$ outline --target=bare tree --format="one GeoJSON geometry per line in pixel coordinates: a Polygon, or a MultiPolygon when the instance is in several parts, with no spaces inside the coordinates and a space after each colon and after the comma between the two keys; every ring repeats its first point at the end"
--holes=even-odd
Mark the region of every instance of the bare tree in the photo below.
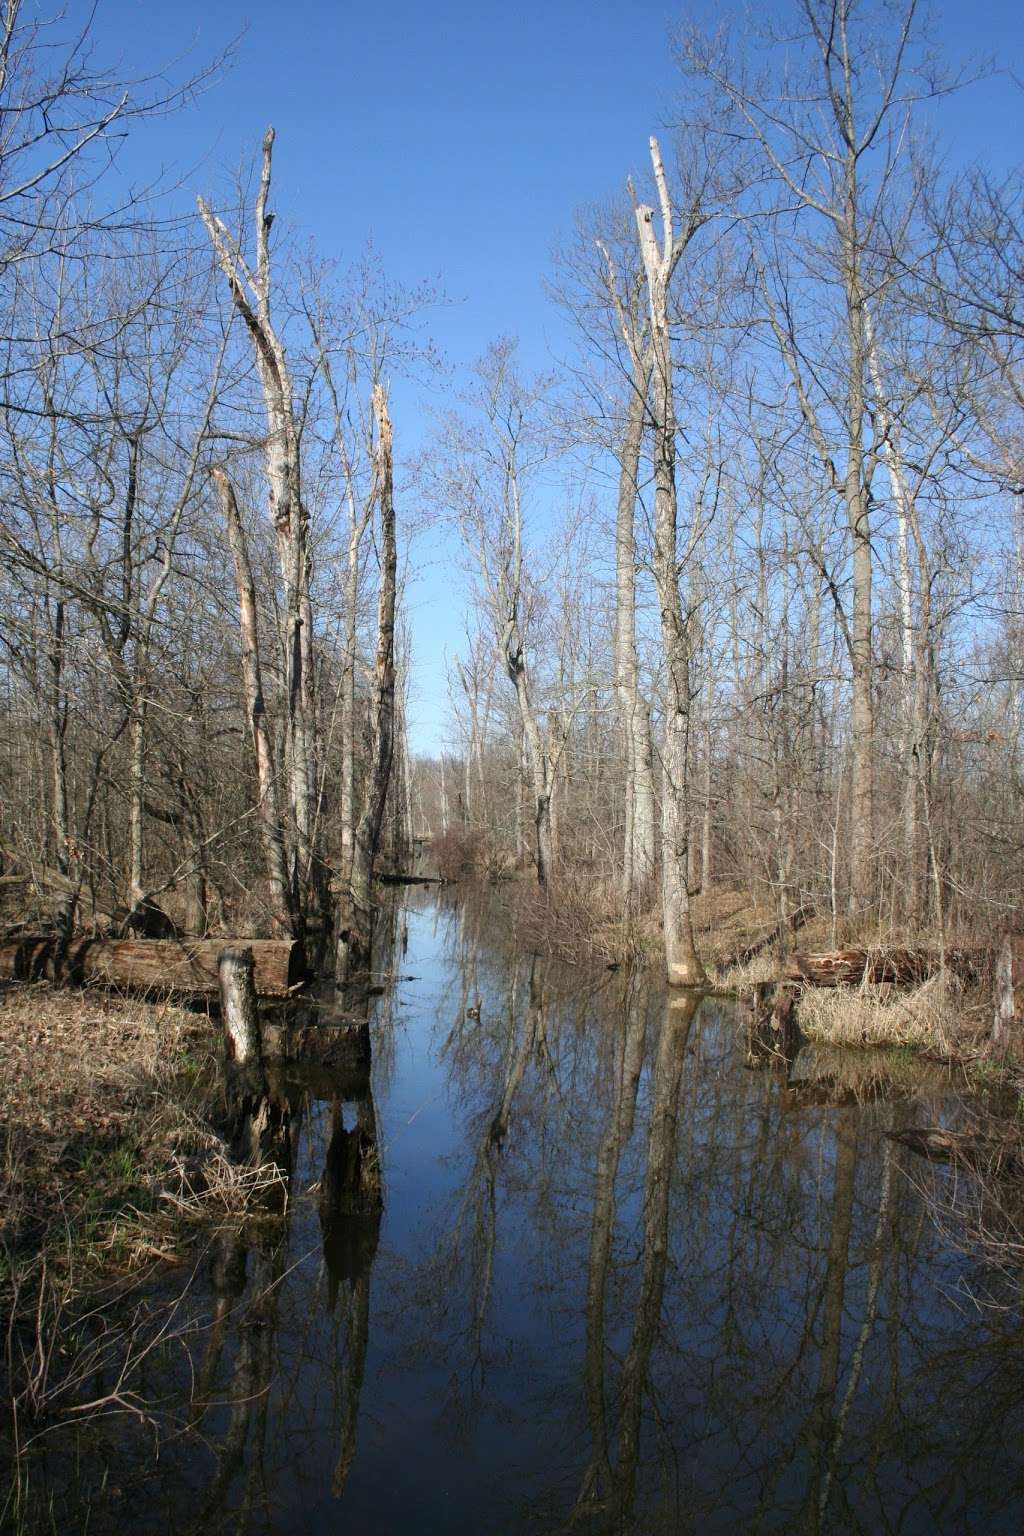
{"type": "Polygon", "coordinates": [[[478,365],[479,390],[473,401],[482,423],[475,429],[461,419],[451,418],[445,425],[444,449],[433,470],[435,497],[453,511],[470,558],[476,568],[498,658],[514,688],[531,796],[537,883],[546,887],[552,879],[555,855],[552,831],[551,806],[556,768],[566,740],[565,725],[545,738],[531,666],[530,642],[535,596],[526,567],[524,493],[531,475],[548,454],[539,421],[545,386],[526,387],[515,372],[513,343],[506,340],[493,345],[478,365]]]}
{"type": "Polygon", "coordinates": [[[763,226],[759,272],[766,319],[793,387],[805,429],[830,491],[841,501],[846,521],[852,577],[851,614],[845,627],[852,681],[850,899],[853,910],[864,910],[873,895],[874,696],[873,692],[871,484],[879,453],[869,438],[867,308],[870,286],[878,277],[875,258],[890,235],[889,216],[905,151],[906,118],[914,98],[938,91],[935,81],[909,82],[917,0],[903,4],[896,19],[894,40],[880,33],[851,0],[799,0],[800,34],[795,38],[769,37],[791,60],[784,74],[751,76],[734,56],[691,37],[686,56],[692,72],[710,82],[730,115],[730,126],[756,153],[780,197],[763,226]],[[829,364],[813,353],[812,335],[831,287],[837,294],[837,331],[829,364]],[[820,242],[806,250],[807,281],[791,272],[802,220],[824,228],[820,242]],[[791,227],[794,237],[782,245],[782,227],[791,227]]]}
{"type": "Polygon", "coordinates": [[[213,474],[218,489],[234,566],[239,603],[241,658],[246,708],[255,751],[259,799],[260,827],[266,865],[271,915],[275,927],[281,934],[293,934],[295,927],[276,768],[265,707],[258,631],[255,587],[245,536],[233,486],[223,470],[215,467],[213,474]]]}
{"type": "Polygon", "coordinates": [[[371,715],[372,733],[361,812],[354,834],[350,872],[343,884],[338,905],[335,972],[338,983],[345,983],[355,971],[369,968],[373,920],[372,882],[392,768],[395,726],[395,629],[397,565],[392,428],[385,391],[378,383],[373,393],[373,408],[376,425],[375,462],[375,495],[380,517],[380,580],[378,604],[376,661],[371,715]]]}
{"type": "Polygon", "coordinates": [[[253,217],[255,267],[249,267],[240,242],[200,196],[197,206],[230,291],[232,302],[250,337],[261,385],[267,426],[264,449],[269,515],[275,530],[284,596],[284,688],[287,704],[288,786],[292,833],[291,878],[294,905],[299,909],[306,884],[321,879],[321,862],[314,844],[316,781],[313,645],[308,515],[301,496],[299,430],[286,352],[271,318],[271,272],[269,235],[274,216],[268,212],[274,132],[270,127],[263,140],[261,170],[253,217]]]}
{"type": "Polygon", "coordinates": [[[681,256],[707,217],[699,197],[692,200],[678,232],[657,139],[651,138],[650,149],[662,227],[660,243],[656,234],[654,208],[639,203],[635,210],[646,280],[650,320],[652,376],[651,409],[655,490],[654,573],[658,596],[666,694],[665,738],[662,753],[662,914],[668,979],[671,985],[698,985],[706,978],[694,944],[689,884],[689,850],[691,834],[690,760],[692,619],[684,613],[679,584],[680,572],[693,560],[702,531],[699,521],[692,523],[681,559],[678,544],[678,503],[676,481],[676,416],[674,398],[673,353],[669,314],[669,286],[681,256]]]}

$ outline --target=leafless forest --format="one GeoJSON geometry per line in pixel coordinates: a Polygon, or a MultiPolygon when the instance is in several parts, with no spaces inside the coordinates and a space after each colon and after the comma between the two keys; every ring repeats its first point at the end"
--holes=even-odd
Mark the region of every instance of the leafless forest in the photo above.
{"type": "Polygon", "coordinates": [[[1021,690],[1024,605],[1024,187],[981,166],[951,174],[929,144],[955,91],[985,91],[984,78],[927,52],[914,5],[793,0],[786,39],[680,34],[678,115],[608,170],[609,204],[574,216],[550,275],[551,301],[573,317],[577,350],[540,379],[519,366],[513,340],[483,338],[476,373],[451,385],[426,450],[406,451],[392,381],[437,365],[427,329],[431,290],[402,291],[372,262],[342,273],[273,214],[274,135],[269,130],[235,203],[167,222],[152,199],[111,196],[110,146],[147,113],[187,110],[220,69],[175,86],[113,84],[95,65],[85,36],[58,56],[23,5],[9,0],[0,29],[0,207],[2,591],[2,876],[7,916],[37,925],[270,934],[335,930],[338,974],[366,958],[375,864],[408,862],[415,837],[434,838],[444,868],[534,875],[550,902],[661,920],[670,981],[701,980],[690,905],[701,890],[755,889],[785,922],[807,907],[830,916],[834,936],[987,934],[1007,927],[1024,877],[1021,690]],[[410,572],[443,540],[462,550],[468,601],[465,645],[450,666],[452,736],[441,757],[414,758],[406,726],[414,661],[402,603],[410,572]]]}

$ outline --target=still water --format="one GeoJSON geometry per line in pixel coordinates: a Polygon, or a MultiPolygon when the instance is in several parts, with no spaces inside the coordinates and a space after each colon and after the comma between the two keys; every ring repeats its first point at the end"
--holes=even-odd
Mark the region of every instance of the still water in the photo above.
{"type": "Polygon", "coordinates": [[[1024,1523],[1024,1379],[1018,1314],[974,1305],[982,1274],[934,1222],[923,1193],[933,1175],[885,1133],[956,1114],[950,1080],[906,1061],[803,1049],[787,1072],[749,1063],[741,1011],[727,999],[678,1000],[624,972],[579,973],[518,951],[500,910],[412,893],[397,912],[392,970],[403,979],[372,1002],[372,1070],[322,1070],[290,1078],[292,1195],[285,1223],[246,1239],[217,1239],[195,1275],[185,1308],[195,1324],[185,1371],[181,1349],[166,1349],[139,1384],[156,1401],[159,1432],[129,1423],[110,1444],[104,1488],[91,1496],[90,1529],[284,1533],[691,1532],[1018,1532],[1024,1523]]]}

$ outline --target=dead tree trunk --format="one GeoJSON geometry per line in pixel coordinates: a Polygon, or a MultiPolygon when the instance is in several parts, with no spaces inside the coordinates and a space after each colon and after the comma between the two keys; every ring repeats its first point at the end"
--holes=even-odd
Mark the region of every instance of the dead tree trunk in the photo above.
{"type": "Polygon", "coordinates": [[[651,372],[649,359],[642,359],[635,365],[624,436],[620,450],[616,534],[616,605],[615,660],[616,687],[626,750],[625,833],[623,872],[623,893],[628,904],[637,901],[653,876],[655,859],[653,754],[649,707],[641,693],[636,642],[636,561],[634,523],[640,457],[651,372]]]}
{"type": "Polygon", "coordinates": [[[337,913],[336,980],[343,985],[357,971],[369,969],[372,938],[372,882],[393,758],[395,705],[395,621],[397,578],[397,554],[393,484],[393,452],[392,429],[385,392],[379,384],[374,389],[373,406],[376,423],[376,488],[381,528],[381,569],[378,605],[377,648],[372,716],[373,732],[361,814],[354,834],[350,875],[342,886],[337,913]]]}
{"type": "Polygon", "coordinates": [[[254,978],[254,957],[251,947],[223,948],[218,959],[218,975],[226,1058],[240,1073],[260,1072],[262,1059],[257,1009],[257,996],[254,978]]]}
{"type": "Polygon", "coordinates": [[[293,934],[295,927],[275,766],[264,704],[254,585],[245,537],[232,484],[222,470],[213,471],[220,495],[235,571],[240,617],[241,660],[246,707],[256,756],[259,802],[260,831],[267,874],[272,925],[277,934],[293,934]]]}
{"type": "Polygon", "coordinates": [[[287,743],[288,782],[291,818],[292,906],[300,912],[305,885],[310,881],[320,887],[323,868],[314,846],[316,791],[312,655],[312,620],[309,591],[308,517],[301,498],[298,430],[294,415],[292,386],[285,351],[271,319],[269,238],[272,216],[267,213],[274,135],[272,127],[263,139],[261,175],[254,216],[256,267],[250,270],[237,241],[201,197],[197,204],[237,311],[250,335],[263,395],[267,424],[265,459],[270,516],[275,528],[284,599],[284,630],[282,645],[288,728],[287,743]]]}
{"type": "Polygon", "coordinates": [[[651,343],[642,318],[639,283],[629,284],[624,298],[610,250],[599,241],[598,245],[604,264],[603,281],[630,361],[631,373],[625,422],[619,453],[615,554],[616,560],[615,683],[624,748],[624,831],[622,888],[626,905],[635,904],[653,876],[655,864],[654,778],[650,710],[640,691],[636,636],[636,561],[635,514],[643,440],[653,368],[651,343]]]}
{"type": "MultiPolygon", "coordinates": [[[[691,632],[680,598],[677,531],[676,448],[672,345],[668,309],[669,286],[677,261],[702,221],[695,208],[677,239],[667,184],[657,141],[651,138],[650,149],[661,209],[663,241],[659,249],[652,207],[637,205],[636,216],[648,290],[653,366],[651,397],[655,491],[655,535],[654,572],[660,610],[661,639],[666,673],[666,720],[663,753],[662,812],[662,911],[668,982],[674,986],[700,985],[707,977],[695,950],[688,880],[691,805],[689,787],[691,708],[691,632]]],[[[692,533],[682,564],[694,555],[694,537],[692,533]]]]}
{"type": "Polygon", "coordinates": [[[1008,934],[1005,938],[997,959],[995,978],[995,1009],[992,1037],[993,1044],[1000,1053],[1017,1061],[1024,1059],[1024,953],[1024,935],[1008,934]]]}

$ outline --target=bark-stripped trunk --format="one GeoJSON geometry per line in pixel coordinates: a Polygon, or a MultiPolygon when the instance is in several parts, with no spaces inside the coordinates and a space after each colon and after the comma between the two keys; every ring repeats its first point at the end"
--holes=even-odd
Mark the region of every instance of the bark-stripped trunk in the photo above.
{"type": "Polygon", "coordinates": [[[346,631],[341,690],[341,761],[339,795],[341,843],[341,879],[346,880],[350,877],[355,826],[356,663],[358,640],[359,553],[361,532],[356,521],[354,499],[350,493],[349,511],[350,523],[345,578],[345,617],[346,631]]]}
{"type": "Polygon", "coordinates": [[[634,278],[627,282],[624,298],[610,249],[597,241],[604,263],[603,281],[630,363],[629,395],[619,457],[616,527],[616,608],[614,650],[614,677],[624,749],[624,819],[622,893],[626,907],[637,905],[653,875],[655,866],[655,800],[650,709],[640,691],[636,636],[636,580],[635,513],[638,492],[640,463],[653,367],[651,342],[641,315],[641,283],[634,278]]]}
{"type": "Polygon", "coordinates": [[[647,284],[651,326],[652,370],[651,405],[655,491],[654,572],[660,611],[661,640],[665,666],[666,714],[662,784],[662,908],[667,974],[669,985],[699,985],[707,979],[694,944],[688,877],[691,809],[689,787],[691,711],[691,635],[680,597],[677,534],[678,515],[675,470],[675,423],[671,336],[668,313],[668,287],[678,257],[696,228],[693,218],[677,244],[674,238],[672,212],[657,140],[651,139],[651,154],[660,200],[664,245],[659,249],[654,227],[654,209],[638,205],[636,215],[647,284]]]}
{"type": "Polygon", "coordinates": [[[285,352],[271,319],[268,231],[272,220],[266,209],[271,179],[273,128],[263,139],[261,176],[255,208],[256,271],[248,268],[238,243],[201,197],[197,204],[237,310],[250,335],[262,390],[267,426],[264,454],[270,516],[274,526],[283,588],[282,650],[287,720],[286,760],[290,810],[290,870],[293,909],[301,911],[306,883],[313,882],[324,905],[323,868],[315,846],[316,776],[308,519],[301,497],[298,431],[293,410],[293,392],[285,352]]]}
{"type": "MultiPolygon", "coordinates": [[[[882,451],[889,477],[897,518],[897,583],[900,607],[902,729],[900,747],[902,780],[901,813],[905,867],[906,916],[915,927],[921,919],[923,889],[922,868],[922,809],[925,797],[925,769],[928,701],[927,634],[915,626],[910,554],[911,527],[917,528],[916,503],[909,486],[900,444],[899,426],[888,404],[877,343],[869,311],[864,312],[868,366],[873,388],[875,415],[882,432],[882,451]]],[[[927,603],[931,585],[926,572],[921,602],[927,603]]]]}
{"type": "Polygon", "coordinates": [[[254,585],[247,547],[233,488],[224,471],[216,468],[213,472],[219,491],[235,572],[240,618],[241,661],[246,709],[256,757],[260,830],[267,876],[271,920],[275,933],[292,935],[295,929],[274,757],[264,704],[254,585]]]}
{"type": "Polygon", "coordinates": [[[379,592],[372,737],[362,811],[354,834],[350,876],[343,885],[338,908],[336,950],[336,980],[343,985],[353,974],[369,968],[372,938],[372,882],[393,758],[395,703],[395,621],[397,578],[397,556],[393,483],[393,455],[392,428],[384,390],[378,383],[373,391],[373,408],[376,425],[376,489],[381,529],[381,568],[379,592]]]}
{"type": "Polygon", "coordinates": [[[619,460],[616,535],[616,591],[615,678],[625,749],[625,819],[623,873],[623,897],[628,906],[639,902],[653,875],[655,863],[654,780],[650,714],[646,700],[641,696],[636,641],[636,565],[634,525],[640,458],[651,373],[649,358],[636,363],[619,460]]]}

